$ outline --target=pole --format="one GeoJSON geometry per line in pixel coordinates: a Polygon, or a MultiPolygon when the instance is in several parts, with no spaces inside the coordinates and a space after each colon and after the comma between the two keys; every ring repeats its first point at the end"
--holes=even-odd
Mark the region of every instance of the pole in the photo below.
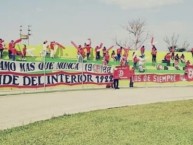
{"type": "Polygon", "coordinates": [[[46,91],[46,51],[43,59],[44,61],[44,91],[46,91]]]}
{"type": "Polygon", "coordinates": [[[28,46],[29,44],[29,40],[31,33],[30,34],[31,30],[30,28],[31,26],[32,25],[28,25],[28,46]]]}

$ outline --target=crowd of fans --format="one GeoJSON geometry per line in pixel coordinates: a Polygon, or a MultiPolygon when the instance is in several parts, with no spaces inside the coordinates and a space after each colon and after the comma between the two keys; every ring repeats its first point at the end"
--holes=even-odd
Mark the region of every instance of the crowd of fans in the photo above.
{"type": "MultiPolygon", "coordinates": [[[[94,47],[92,45],[91,39],[89,39],[85,42],[83,46],[77,44],[73,41],[71,41],[71,43],[77,51],[77,57],[79,62],[84,60],[85,59],[90,60],[91,58],[91,53],[93,48],[95,55],[95,60],[97,61],[102,60],[102,64],[104,65],[108,65],[111,59],[112,60],[116,62],[119,62],[121,66],[124,66],[128,64],[128,60],[132,60],[134,68],[139,70],[140,72],[144,72],[145,70],[145,62],[146,58],[145,53],[145,46],[141,46],[139,55],[134,51],[132,55],[132,58],[128,58],[129,56],[129,52],[132,48],[127,48],[120,46],[117,48],[114,46],[107,47],[102,43],[94,47]]],[[[160,70],[163,69],[167,69],[168,66],[173,66],[175,69],[180,70],[179,63],[183,63],[186,65],[184,66],[190,65],[190,61],[185,58],[184,54],[178,55],[179,54],[175,52],[176,47],[170,47],[169,51],[165,56],[163,59],[161,64],[158,64],[157,63],[157,54],[158,54],[156,46],[152,44],[151,54],[152,56],[152,66],[156,66],[156,68],[160,70]],[[162,64],[166,64],[166,66],[162,65],[162,64]]],[[[27,48],[25,44],[24,44],[22,48],[16,49],[16,44],[20,43],[23,39],[12,40],[8,43],[7,47],[7,49],[3,39],[0,39],[0,59],[2,59],[3,58],[4,50],[7,50],[9,59],[13,61],[15,61],[17,55],[21,57],[21,60],[26,60],[27,48]]],[[[66,49],[64,48],[66,47],[59,43],[54,41],[48,42],[49,41],[44,41],[42,47],[40,54],[43,58],[44,57],[49,53],[50,57],[54,58],[55,55],[58,48],[66,49]]],[[[191,51],[193,58],[193,47],[191,51]]]]}

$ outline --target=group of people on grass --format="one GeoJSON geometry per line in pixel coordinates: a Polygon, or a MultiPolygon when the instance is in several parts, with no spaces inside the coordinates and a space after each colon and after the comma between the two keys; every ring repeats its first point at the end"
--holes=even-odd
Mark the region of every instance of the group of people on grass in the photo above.
{"type": "MultiPolygon", "coordinates": [[[[112,60],[118,62],[120,62],[120,65],[123,66],[128,64],[129,51],[132,50],[128,47],[124,47],[120,46],[117,48],[113,45],[109,47],[104,46],[103,42],[93,48],[92,44],[91,39],[89,39],[85,42],[83,46],[82,45],[78,45],[73,41],[71,41],[71,43],[77,51],[77,57],[79,62],[83,61],[85,59],[90,60],[91,58],[92,49],[94,50],[95,56],[95,60],[97,61],[102,60],[102,64],[104,65],[108,65],[111,59],[112,60]]],[[[20,50],[16,49],[16,44],[20,43],[23,39],[12,40],[8,43],[7,48],[5,47],[4,40],[0,38],[0,59],[2,59],[4,50],[7,49],[9,59],[15,61],[16,59],[16,55],[21,56],[21,60],[25,60],[26,58],[27,48],[25,44],[20,49],[21,45],[18,45],[20,50]]],[[[167,66],[171,66],[171,61],[173,61],[173,65],[177,70],[181,69],[179,67],[179,63],[185,63],[189,64],[190,62],[188,59],[187,62],[183,53],[180,57],[175,51],[175,47],[170,47],[169,51],[165,56],[162,62],[167,64],[167,66]]],[[[60,48],[65,49],[65,46],[55,41],[47,42],[49,41],[44,41],[42,47],[40,54],[43,58],[44,57],[49,53],[50,57],[54,58],[55,55],[59,47],[60,48]]],[[[133,61],[133,66],[135,69],[139,69],[142,73],[145,69],[145,46],[140,47],[140,55],[138,56],[136,52],[133,52],[132,58],[129,59],[133,61]]],[[[151,54],[152,56],[152,65],[156,67],[157,57],[157,50],[156,46],[152,44],[151,54]]],[[[158,66],[157,69],[162,69],[163,67],[158,66]]],[[[193,55],[193,47],[191,51],[192,53],[192,57],[193,55]]]]}
{"type": "MultiPolygon", "coordinates": [[[[185,59],[185,57],[183,53],[182,53],[180,57],[179,54],[175,52],[175,47],[170,47],[169,50],[169,52],[167,53],[162,61],[162,63],[166,63],[168,65],[166,66],[171,66],[171,62],[174,62],[172,63],[173,67],[177,70],[180,70],[179,64],[181,63],[185,64],[185,66],[189,65],[190,63],[190,61],[185,59]]],[[[166,68],[167,70],[167,67],[166,68]]]]}
{"type": "MultiPolygon", "coordinates": [[[[27,50],[27,48],[26,44],[20,45],[18,45],[19,49],[16,49],[16,45],[21,42],[22,42],[22,39],[12,40],[6,45],[5,44],[3,39],[0,39],[0,59],[2,59],[4,55],[4,51],[7,50],[8,54],[9,61],[10,60],[14,61],[16,60],[16,56],[20,56],[21,58],[21,60],[26,60],[27,51],[29,53],[30,53],[31,56],[34,56],[31,52],[27,50]]],[[[54,41],[51,41],[49,44],[48,41],[44,41],[43,44],[42,49],[40,53],[41,56],[47,56],[45,55],[49,52],[50,53],[50,57],[54,58],[54,56],[58,48],[66,49],[65,48],[65,47],[59,43],[54,41]]]]}
{"type": "Polygon", "coordinates": [[[19,50],[16,49],[16,44],[20,43],[22,40],[23,39],[12,40],[9,42],[7,48],[6,47],[5,43],[4,45],[4,40],[2,39],[0,39],[0,59],[4,58],[3,57],[4,51],[6,48],[8,52],[8,56],[10,60],[14,61],[16,60],[16,56],[18,55],[22,57],[21,58],[23,61],[26,57],[27,48],[25,44],[24,44],[22,48],[19,47],[19,50]]]}

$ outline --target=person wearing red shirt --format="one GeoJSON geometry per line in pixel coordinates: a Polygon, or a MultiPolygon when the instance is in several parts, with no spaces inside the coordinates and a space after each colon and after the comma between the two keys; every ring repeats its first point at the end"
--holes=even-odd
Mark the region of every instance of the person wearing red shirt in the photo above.
{"type": "Polygon", "coordinates": [[[4,44],[3,45],[4,40],[2,39],[0,39],[0,57],[2,60],[3,56],[4,44]]]}
{"type": "Polygon", "coordinates": [[[96,60],[100,60],[100,56],[101,58],[100,53],[100,49],[102,48],[103,44],[102,42],[100,45],[95,47],[95,52],[96,60]]]}
{"type": "Polygon", "coordinates": [[[85,54],[84,50],[81,45],[77,46],[72,40],[71,43],[77,50],[78,62],[82,62],[85,56],[85,54]]]}
{"type": "Polygon", "coordinates": [[[108,65],[110,58],[110,56],[108,50],[104,57],[106,62],[107,62],[108,65]]]}
{"type": "Polygon", "coordinates": [[[145,46],[144,45],[140,48],[141,56],[144,57],[145,50],[145,46]]]}
{"type": "Polygon", "coordinates": [[[132,57],[133,55],[133,68],[136,69],[137,69],[137,64],[139,61],[139,59],[135,53],[134,51],[132,57]]]}
{"type": "Polygon", "coordinates": [[[12,39],[10,43],[9,44],[8,51],[9,59],[13,58],[11,57],[13,56],[14,57],[13,60],[15,60],[15,56],[12,55],[14,55],[18,54],[16,52],[15,45],[23,40],[21,39],[19,39],[15,41],[13,40],[12,39]]]}
{"type": "Polygon", "coordinates": [[[17,51],[15,47],[13,47],[12,50],[12,60],[15,61],[16,59],[17,51]]]}
{"type": "Polygon", "coordinates": [[[86,43],[85,44],[84,50],[85,48],[86,50],[86,54],[87,52],[86,57],[87,55],[87,59],[88,61],[90,56],[91,50],[91,39],[89,37],[88,41],[90,42],[86,43]]]}
{"type": "Polygon", "coordinates": [[[51,41],[53,42],[50,42],[50,57],[53,58],[54,58],[54,53],[55,41],[51,41]]]}
{"type": "Polygon", "coordinates": [[[119,74],[119,70],[118,72],[116,66],[113,70],[113,88],[115,89],[119,89],[119,76],[118,78],[119,74]]]}
{"type": "Polygon", "coordinates": [[[189,59],[186,63],[184,68],[182,69],[185,70],[185,75],[188,75],[188,67],[191,65],[189,59]]]}
{"type": "Polygon", "coordinates": [[[154,44],[152,47],[151,56],[152,54],[152,65],[155,66],[157,53],[157,49],[154,44]]]}
{"type": "Polygon", "coordinates": [[[185,67],[189,67],[190,65],[190,61],[188,60],[185,65],[185,67]]]}
{"type": "Polygon", "coordinates": [[[105,46],[104,46],[102,50],[103,54],[103,58],[104,58],[107,52],[107,50],[105,46]]]}
{"type": "Polygon", "coordinates": [[[24,43],[24,46],[22,50],[22,60],[25,60],[26,59],[26,55],[27,49],[26,45],[24,43]]]}
{"type": "Polygon", "coordinates": [[[163,63],[167,63],[167,66],[170,66],[171,54],[170,52],[166,54],[164,58],[163,63]]]}

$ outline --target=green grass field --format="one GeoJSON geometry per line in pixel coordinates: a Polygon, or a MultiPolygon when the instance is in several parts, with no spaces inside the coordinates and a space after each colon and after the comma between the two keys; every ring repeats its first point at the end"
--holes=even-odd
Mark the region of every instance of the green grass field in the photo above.
{"type": "Polygon", "coordinates": [[[90,112],[86,113],[81,113],[73,115],[65,115],[58,118],[54,118],[50,120],[37,122],[26,126],[14,128],[8,130],[0,131],[0,144],[3,145],[193,145],[193,100],[189,100],[187,101],[182,101],[163,103],[159,103],[147,105],[141,105],[119,108],[110,109],[90,112]]]}

